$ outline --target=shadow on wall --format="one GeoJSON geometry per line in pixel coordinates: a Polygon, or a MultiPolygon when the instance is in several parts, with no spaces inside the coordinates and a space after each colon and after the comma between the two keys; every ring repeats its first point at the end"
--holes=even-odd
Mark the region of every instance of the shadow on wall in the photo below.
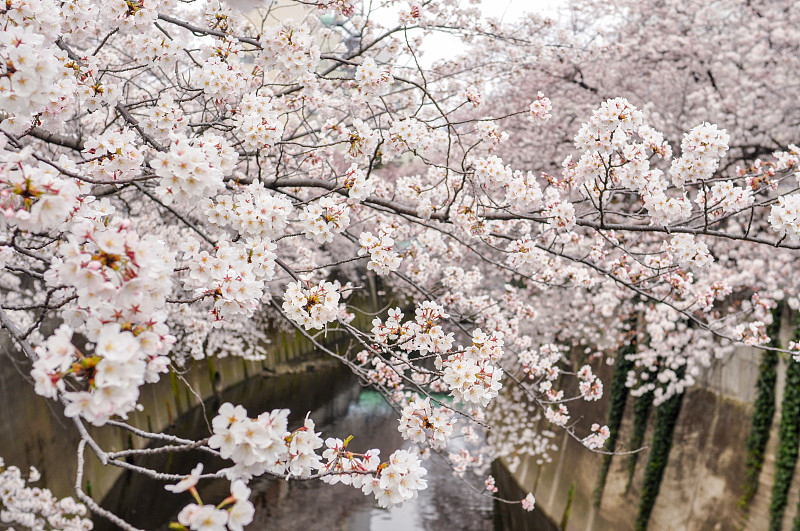
{"type": "MultiPolygon", "coordinates": [[[[538,507],[529,512],[522,509],[521,504],[508,504],[495,500],[495,530],[500,531],[558,531],[559,527],[542,511],[538,507]]],[[[496,460],[492,464],[491,470],[496,482],[499,492],[503,493],[503,497],[512,500],[524,499],[528,492],[521,488],[514,477],[510,474],[508,470],[500,461],[496,460]]]]}

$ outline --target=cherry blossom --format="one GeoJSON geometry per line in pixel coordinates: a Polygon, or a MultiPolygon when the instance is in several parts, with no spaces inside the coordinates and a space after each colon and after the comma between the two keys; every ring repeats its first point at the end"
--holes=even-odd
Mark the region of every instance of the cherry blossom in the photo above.
{"type": "MultiPolygon", "coordinates": [[[[196,392],[181,376],[190,360],[228,356],[264,360],[270,336],[296,333],[353,371],[398,411],[398,433],[415,446],[384,453],[358,434],[321,434],[310,416],[296,418],[286,409],[250,413],[235,403],[219,406],[208,441],[173,440],[169,452],[199,447],[229,461],[221,471],[196,468],[186,477],[140,466],[137,472],[168,480],[168,491],[197,493],[197,482],[227,476],[232,495],[211,505],[198,498],[180,512],[177,524],[190,529],[242,529],[255,517],[247,482],[260,475],[349,484],[387,508],[413,499],[427,486],[425,462],[431,454],[443,455],[454,472],[488,496],[497,493],[487,465],[499,457],[511,469],[550,461],[562,432],[597,453],[611,434],[601,418],[583,418],[571,404],[599,401],[608,385],[598,377],[600,363],[631,362],[624,379],[634,397],[652,392],[657,405],[694,385],[739,345],[776,348],[797,357],[797,345],[776,345],[768,333],[774,308],[800,309],[796,255],[800,238],[800,182],[796,99],[785,96],[798,80],[797,13],[788,2],[711,4],[694,1],[675,13],[669,3],[583,0],[567,5],[570,22],[531,14],[517,20],[490,21],[465,2],[292,2],[293,20],[267,2],[200,0],[86,1],[12,0],[0,14],[0,324],[25,358],[34,391],[63,411],[100,462],[126,466],[85,429],[119,429],[141,405],[140,394],[167,373],[196,392]],[[427,56],[429,39],[442,30],[461,39],[466,48],[441,62],[427,56]]],[[[45,507],[32,497],[18,469],[0,467],[5,524],[32,527],[51,517],[63,528],[86,528],[85,508],[68,498],[45,507]]],[[[120,526],[118,517],[91,506],[90,510],[120,526]]],[[[531,493],[520,503],[529,511],[536,503],[531,493]]]]}
{"type": "Polygon", "coordinates": [[[27,486],[40,481],[41,475],[36,468],[30,467],[27,479],[17,466],[6,466],[2,458],[0,458],[0,520],[4,525],[43,529],[47,528],[68,531],[84,531],[93,529],[93,523],[87,518],[87,509],[85,505],[77,502],[72,497],[56,498],[49,489],[27,486]]]}

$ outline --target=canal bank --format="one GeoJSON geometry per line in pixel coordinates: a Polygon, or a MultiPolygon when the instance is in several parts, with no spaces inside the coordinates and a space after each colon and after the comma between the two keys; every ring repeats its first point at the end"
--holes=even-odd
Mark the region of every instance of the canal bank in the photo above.
{"type": "MultiPolygon", "coordinates": [[[[763,466],[755,474],[755,492],[743,511],[748,438],[758,413],[754,406],[757,382],[763,369],[758,365],[762,353],[752,348],[739,348],[732,355],[698,378],[698,384],[686,391],[677,409],[674,430],[667,434],[663,428],[664,417],[654,406],[642,421],[637,416],[637,407],[645,398],[627,397],[615,449],[626,454],[611,458],[604,486],[598,499],[597,489],[603,466],[603,456],[589,451],[562,431],[554,441],[559,445],[550,462],[538,464],[535,458],[524,456],[511,473],[516,484],[534,493],[539,508],[566,531],[633,531],[640,528],[655,531],[757,531],[770,528],[770,520],[775,512],[776,472],[788,468],[783,517],[773,529],[790,529],[800,510],[800,462],[781,457],[781,447],[792,442],[782,441],[781,428],[788,369],[794,360],[777,358],[774,368],[775,374],[770,389],[773,394],[774,412],[763,424],[767,441],[760,456],[763,466]],[[650,495],[651,510],[648,521],[641,523],[642,498],[650,495]],[[648,468],[661,468],[662,478],[654,491],[652,477],[648,477],[648,468]],[[667,442],[672,447],[653,460],[653,448],[667,442]],[[641,444],[635,444],[636,432],[642,432],[641,444]],[[627,453],[640,448],[636,456],[627,453]]],[[[609,388],[602,400],[593,403],[575,402],[570,407],[572,417],[587,425],[607,422],[609,388]]],[[[594,371],[606,382],[612,382],[614,367],[595,364],[594,371]]],[[[785,318],[780,337],[786,345],[793,330],[785,318]]]]}

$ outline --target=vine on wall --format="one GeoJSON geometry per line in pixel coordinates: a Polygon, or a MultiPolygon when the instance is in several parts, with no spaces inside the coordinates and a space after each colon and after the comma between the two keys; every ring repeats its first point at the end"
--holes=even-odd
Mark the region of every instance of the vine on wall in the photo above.
{"type": "MultiPolygon", "coordinates": [[[[770,519],[769,530],[776,531],[781,529],[784,512],[798,454],[798,442],[800,442],[800,363],[789,360],[787,367],[785,389],[783,398],[779,434],[779,443],[775,465],[775,472],[770,505],[770,519]]],[[[800,324],[796,316],[795,323],[794,341],[800,340],[800,332],[797,328],[800,324]]]]}
{"type": "Polygon", "coordinates": [[[575,482],[573,481],[570,485],[569,489],[567,493],[567,499],[565,507],[560,524],[560,529],[566,529],[571,513],[572,505],[574,497],[575,491],[575,482]]]}
{"type": "MultiPolygon", "coordinates": [[[[674,432],[678,417],[681,409],[684,393],[680,393],[667,400],[656,408],[653,436],[649,458],[645,473],[639,505],[639,511],[635,525],[635,531],[645,531],[657,497],[672,445],[674,432]]],[[[677,371],[679,379],[683,377],[685,370],[685,366],[677,371]]]]}
{"type": "MultiPolygon", "coordinates": [[[[635,399],[633,407],[634,414],[633,421],[633,426],[630,444],[631,449],[637,449],[642,448],[654,397],[653,391],[649,391],[635,399]]],[[[628,476],[626,484],[625,493],[629,492],[633,479],[640,452],[635,452],[628,457],[627,470],[628,476]]]]}

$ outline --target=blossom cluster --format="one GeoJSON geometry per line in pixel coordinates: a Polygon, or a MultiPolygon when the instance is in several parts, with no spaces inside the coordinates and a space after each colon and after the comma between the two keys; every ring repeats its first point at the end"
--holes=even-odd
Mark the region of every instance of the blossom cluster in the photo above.
{"type": "Polygon", "coordinates": [[[489,335],[483,333],[479,328],[472,333],[472,344],[459,352],[454,352],[443,360],[437,356],[436,363],[437,369],[442,370],[443,374],[442,378],[449,388],[453,396],[458,400],[479,404],[485,407],[499,392],[502,386],[503,371],[493,364],[502,356],[503,348],[502,334],[494,331],[489,335]]]}
{"type": "Polygon", "coordinates": [[[753,346],[761,345],[767,343],[770,339],[766,334],[766,327],[764,323],[760,321],[756,321],[754,322],[740,324],[734,327],[732,335],[736,341],[740,341],[746,345],[753,346]]]}
{"type": "Polygon", "coordinates": [[[367,56],[363,61],[356,69],[355,78],[358,87],[361,92],[366,95],[378,95],[384,87],[391,85],[395,81],[389,69],[378,67],[373,58],[367,56]]]}
{"type": "Polygon", "coordinates": [[[386,345],[397,345],[408,353],[417,351],[424,355],[430,353],[440,354],[449,351],[454,341],[453,333],[445,333],[438,321],[450,317],[439,304],[429,301],[423,301],[415,310],[415,320],[402,322],[404,314],[399,308],[390,309],[385,323],[379,318],[375,318],[372,323],[373,327],[371,331],[375,340],[379,343],[386,345]]]}
{"type": "Polygon", "coordinates": [[[206,56],[198,73],[198,82],[204,92],[219,102],[231,103],[236,100],[238,95],[242,94],[249,89],[253,80],[248,74],[241,58],[242,52],[242,45],[230,36],[223,39],[215,39],[212,44],[207,45],[201,52],[206,56]]]}
{"type": "Polygon", "coordinates": [[[179,55],[181,50],[179,44],[174,40],[168,39],[153,33],[143,35],[138,39],[132,42],[132,52],[143,60],[151,62],[164,68],[173,68],[180,58],[179,55]]]}
{"type": "Polygon", "coordinates": [[[505,197],[513,212],[529,212],[534,211],[542,206],[543,194],[540,186],[532,172],[528,172],[524,174],[520,171],[514,171],[512,178],[505,184],[505,197]]]}
{"type": "MultiPolygon", "coordinates": [[[[503,355],[503,334],[497,331],[486,334],[480,328],[473,331],[471,344],[461,349],[453,350],[454,333],[445,333],[439,321],[449,317],[440,305],[426,300],[415,309],[415,319],[403,322],[403,313],[399,308],[390,310],[385,322],[379,318],[373,319],[372,338],[377,344],[398,349],[392,352],[392,357],[399,360],[396,366],[387,367],[401,374],[408,363],[407,354],[417,352],[422,355],[435,354],[434,364],[437,371],[441,371],[441,379],[430,382],[433,388],[442,391],[448,391],[458,400],[485,406],[497,395],[502,385],[503,371],[495,365],[503,355]]],[[[420,382],[429,383],[425,374],[416,374],[415,379],[420,382]]],[[[402,430],[418,428],[417,423],[406,422],[402,430]]],[[[390,374],[388,380],[397,380],[390,374]]],[[[420,418],[431,417],[423,414],[420,418]]],[[[365,362],[369,356],[363,356],[365,362]]],[[[375,377],[382,377],[380,372],[375,377]]],[[[406,410],[410,415],[413,410],[406,410]]],[[[381,360],[380,367],[385,365],[381,360]]]]}
{"type": "Polygon", "coordinates": [[[379,481],[379,477],[373,474],[379,474],[380,468],[380,450],[372,449],[360,454],[347,449],[352,439],[343,440],[336,438],[328,438],[325,442],[325,449],[322,456],[326,461],[322,468],[327,474],[322,477],[322,481],[331,485],[339,483],[352,486],[358,489],[362,489],[366,495],[374,492],[375,484],[379,481]]]}
{"type": "MultiPolygon", "coordinates": [[[[32,115],[45,111],[50,107],[58,108],[57,104],[60,94],[58,79],[61,72],[65,54],[45,41],[44,36],[36,31],[38,28],[27,26],[18,26],[14,21],[4,20],[7,9],[0,16],[0,22],[4,22],[4,29],[0,36],[0,108],[15,116],[16,120],[23,126],[30,122],[32,115]]],[[[37,4],[40,9],[48,9],[41,4],[37,4]]],[[[28,16],[36,16],[36,13],[28,13],[28,16]]]]}
{"type": "Polygon", "coordinates": [[[339,303],[340,299],[340,293],[338,282],[334,283],[322,281],[317,285],[313,285],[307,280],[299,280],[288,285],[284,294],[283,309],[291,319],[302,326],[307,330],[324,328],[326,324],[336,320],[340,313],[339,303]]]}
{"type": "Polygon", "coordinates": [[[427,185],[428,182],[444,181],[446,177],[446,173],[436,168],[429,168],[426,178],[418,175],[408,176],[398,178],[395,188],[398,198],[408,203],[416,205],[416,211],[418,216],[427,221],[435,211],[438,210],[446,198],[446,195],[442,189],[434,186],[427,185]]]}
{"type": "Polygon", "coordinates": [[[610,435],[610,430],[606,425],[601,426],[596,423],[591,426],[591,433],[586,437],[582,441],[585,446],[590,449],[597,449],[601,448],[605,445],[606,441],[610,435]]]}
{"type": "Polygon", "coordinates": [[[289,19],[278,25],[264,27],[260,35],[261,52],[256,59],[256,64],[268,70],[275,66],[279,66],[292,76],[299,77],[308,72],[313,72],[320,60],[320,50],[309,30],[305,25],[297,24],[289,19]]]}
{"type": "Polygon", "coordinates": [[[572,229],[576,222],[576,214],[574,205],[570,202],[559,199],[552,199],[548,201],[546,197],[545,204],[545,208],[543,211],[543,215],[548,218],[552,226],[568,231],[572,229]]]}
{"type": "Polygon", "coordinates": [[[710,266],[713,262],[713,258],[709,252],[707,245],[702,241],[698,241],[692,234],[675,234],[669,242],[664,242],[663,247],[673,258],[677,264],[686,267],[704,268],[710,266]]]}
{"type": "Polygon", "coordinates": [[[156,104],[147,110],[146,116],[139,122],[141,127],[149,134],[160,141],[168,141],[171,133],[176,133],[185,122],[185,114],[178,103],[174,101],[174,98],[168,94],[161,95],[156,104]]]}
{"type": "MultiPolygon", "coordinates": [[[[226,322],[233,322],[251,316],[261,302],[270,298],[270,294],[265,289],[265,285],[275,277],[276,244],[269,239],[253,236],[233,242],[223,239],[218,241],[213,254],[201,249],[194,238],[183,244],[184,252],[183,257],[189,263],[189,273],[184,280],[184,287],[194,292],[197,298],[212,297],[215,302],[211,311],[213,326],[220,327],[226,322]]],[[[235,218],[230,221],[236,222],[235,218]]]]}
{"type": "Polygon", "coordinates": [[[345,174],[344,185],[349,191],[348,198],[350,203],[359,203],[367,199],[373,193],[375,186],[375,180],[368,178],[367,173],[358,168],[357,164],[352,164],[345,174]]]}
{"type": "Polygon", "coordinates": [[[718,280],[710,284],[710,286],[705,290],[697,294],[697,300],[703,311],[711,311],[715,301],[723,299],[732,293],[732,288],[730,284],[722,280],[718,280]]]}
{"type": "Polygon", "coordinates": [[[223,178],[233,170],[238,156],[224,138],[211,133],[206,133],[201,137],[191,139],[183,135],[173,134],[170,138],[169,151],[159,152],[151,163],[157,176],[161,178],[156,192],[166,205],[176,201],[182,202],[209,197],[223,187],[223,178]]]}
{"type": "MultiPolygon", "coordinates": [[[[32,232],[48,232],[61,226],[79,206],[78,197],[80,191],[75,182],[58,177],[59,172],[50,166],[40,162],[35,167],[22,162],[29,159],[31,154],[30,147],[16,153],[0,151],[0,208],[8,224],[13,227],[32,232]]],[[[0,137],[0,150],[5,146],[5,137],[0,137]]]]}
{"type": "Polygon", "coordinates": [[[569,409],[563,404],[556,404],[546,407],[544,411],[546,420],[556,426],[563,428],[565,428],[570,419],[569,409]]]}
{"type": "Polygon", "coordinates": [[[532,102],[530,106],[529,113],[530,113],[529,120],[538,125],[544,125],[551,117],[550,111],[552,110],[552,104],[549,98],[545,96],[543,92],[539,91],[537,94],[537,99],[532,102]]]}
{"type": "Polygon", "coordinates": [[[713,124],[703,123],[684,135],[681,145],[682,152],[681,157],[673,161],[669,172],[674,184],[681,188],[685,183],[708,178],[712,176],[717,169],[719,160],[724,156],[728,149],[729,136],[724,129],[719,129],[713,124]]]}
{"type": "Polygon", "coordinates": [[[355,11],[356,6],[354,0],[324,0],[319,3],[319,9],[326,10],[333,7],[338,13],[345,17],[351,17],[355,11]]]}
{"type": "Polygon", "coordinates": [[[45,349],[36,349],[42,355],[35,363],[31,374],[36,379],[36,392],[55,399],[57,388],[67,402],[64,413],[68,417],[81,416],[95,425],[103,425],[113,414],[123,417],[135,407],[139,394],[139,387],[145,383],[158,381],[159,373],[166,372],[169,361],[165,356],[153,356],[143,351],[140,343],[131,332],[120,330],[116,323],[104,324],[98,334],[94,355],[86,357],[71,345],[72,331],[65,324],[47,341],[45,349]],[[64,391],[63,377],[71,373],[87,380],[89,390],[69,392],[64,391]]]}
{"type": "Polygon", "coordinates": [[[610,155],[626,146],[633,135],[643,123],[643,116],[641,112],[623,98],[615,98],[605,102],[597,109],[593,113],[589,120],[583,124],[575,137],[575,145],[578,149],[597,152],[602,155],[610,155]]]}
{"type": "Polygon", "coordinates": [[[476,131],[479,137],[483,140],[489,141],[493,144],[499,144],[508,140],[509,136],[507,132],[501,131],[494,121],[485,119],[480,121],[476,125],[476,131]]]}
{"type": "Polygon", "coordinates": [[[772,206],[770,215],[768,220],[775,231],[779,233],[782,238],[787,236],[792,242],[800,240],[800,194],[785,195],[778,198],[778,203],[772,206]]]}
{"type": "Polygon", "coordinates": [[[249,185],[243,191],[232,196],[226,195],[218,195],[214,201],[206,200],[202,205],[210,222],[221,227],[229,226],[235,230],[241,235],[266,239],[274,239],[282,235],[287,225],[288,218],[292,211],[292,204],[288,199],[270,192],[261,183],[256,181],[249,185]]]}
{"type": "Polygon", "coordinates": [[[334,135],[337,141],[344,143],[347,147],[345,154],[350,159],[358,159],[372,156],[380,140],[379,132],[372,129],[365,122],[357,118],[352,121],[352,129],[349,128],[339,123],[329,120],[323,125],[323,130],[327,131],[334,135]]]}
{"type": "Polygon", "coordinates": [[[506,261],[509,267],[522,275],[531,276],[537,280],[544,282],[550,282],[554,280],[556,273],[557,265],[557,261],[537,246],[535,241],[531,238],[530,234],[526,234],[522,238],[512,241],[507,248],[508,255],[506,261]]]}
{"type": "Polygon", "coordinates": [[[528,350],[524,350],[518,354],[518,359],[524,370],[530,379],[538,379],[543,377],[547,380],[552,381],[556,380],[559,376],[561,371],[557,364],[562,360],[562,355],[557,345],[553,344],[546,344],[539,347],[538,351],[528,350]]]}
{"type": "Polygon", "coordinates": [[[333,241],[334,234],[344,232],[350,224],[349,207],[344,201],[340,201],[327,195],[309,204],[300,212],[298,216],[304,235],[309,239],[319,244],[333,241]]]}
{"type": "Polygon", "coordinates": [[[136,145],[136,133],[130,129],[125,129],[120,131],[107,131],[100,135],[88,139],[84,145],[84,153],[90,157],[85,166],[89,175],[97,180],[108,182],[137,177],[144,159],[143,155],[136,145]]]}
{"type": "Polygon", "coordinates": [[[289,410],[284,409],[261,413],[257,418],[249,418],[245,407],[224,403],[212,421],[213,434],[209,441],[209,446],[218,449],[222,458],[234,461],[234,466],[226,470],[226,475],[232,480],[241,479],[245,481],[265,473],[282,476],[286,474],[290,476],[305,477],[322,466],[320,456],[314,451],[322,446],[323,442],[318,433],[314,432],[314,421],[307,417],[302,427],[292,432],[287,431],[289,410]]]}
{"type": "Polygon", "coordinates": [[[595,375],[593,373],[589,365],[583,365],[577,374],[579,381],[579,390],[585,401],[594,401],[598,400],[602,397],[603,389],[603,385],[601,379],[595,375]]]}
{"type": "Polygon", "coordinates": [[[463,447],[456,452],[450,452],[448,455],[449,464],[454,474],[458,477],[463,477],[467,470],[472,469],[478,471],[482,469],[484,464],[484,455],[479,452],[472,452],[468,449],[463,447]]]}
{"type": "Polygon", "coordinates": [[[359,251],[359,255],[363,255],[369,253],[370,257],[367,268],[374,271],[380,275],[386,275],[394,271],[397,271],[401,264],[402,259],[398,253],[393,250],[394,240],[391,236],[391,231],[386,231],[380,230],[378,237],[374,236],[369,232],[365,232],[360,235],[359,240],[360,247],[359,251]]]}
{"type": "Polygon", "coordinates": [[[0,458],[0,523],[9,526],[20,526],[30,529],[56,529],[66,531],[87,531],[93,529],[93,523],[86,517],[87,508],[70,497],[59,499],[48,489],[28,486],[28,484],[37,482],[42,477],[36,468],[31,467],[27,479],[23,477],[21,470],[15,466],[6,466],[2,458],[0,458]]]}
{"type": "Polygon", "coordinates": [[[790,341],[787,348],[792,354],[794,361],[800,363],[800,342],[790,341]]]}
{"type": "Polygon", "coordinates": [[[479,89],[474,85],[470,85],[465,89],[464,93],[464,97],[472,106],[477,108],[482,104],[483,100],[483,96],[479,89]]]}
{"type": "Polygon", "coordinates": [[[322,469],[331,474],[323,477],[323,481],[330,483],[342,482],[359,489],[366,495],[373,494],[380,507],[390,507],[418,497],[418,491],[427,487],[427,482],[423,479],[427,472],[421,465],[421,461],[413,451],[403,450],[395,450],[386,463],[380,463],[378,450],[371,450],[363,454],[355,454],[347,449],[349,441],[330,438],[326,440],[327,448],[323,454],[327,462],[322,469]]]}
{"type": "Polygon", "coordinates": [[[431,406],[430,397],[423,399],[416,395],[403,409],[398,428],[404,439],[420,444],[429,442],[432,448],[444,448],[448,443],[453,431],[453,424],[457,421],[453,417],[452,411],[442,407],[435,408],[431,406]]]}
{"type": "MultiPolygon", "coordinates": [[[[671,159],[672,151],[662,134],[644,124],[641,112],[624,99],[618,98],[604,103],[581,128],[575,139],[575,146],[584,152],[576,163],[570,155],[563,163],[565,181],[590,196],[603,208],[605,200],[609,202],[615,188],[630,188],[639,193],[653,224],[664,225],[690,218],[693,207],[684,188],[684,184],[710,177],[718,169],[720,159],[728,149],[726,132],[706,123],[694,128],[683,137],[681,158],[673,160],[669,172],[676,189],[670,190],[663,171],[651,166],[651,153],[663,159],[671,159]]],[[[753,199],[750,191],[728,183],[713,186],[708,199],[704,190],[697,198],[697,203],[708,210],[709,219],[715,219],[728,212],[742,209],[752,204],[753,199]]]]}
{"type": "Polygon", "coordinates": [[[528,493],[524,499],[521,502],[523,509],[527,511],[533,511],[535,504],[535,498],[532,493],[528,493]]]}
{"type": "Polygon", "coordinates": [[[390,364],[385,362],[381,357],[376,355],[370,356],[369,351],[362,351],[357,357],[358,361],[363,364],[371,363],[372,368],[365,367],[364,377],[371,383],[385,387],[389,389],[399,390],[404,387],[403,378],[409,364],[405,363],[390,364]]]}
{"type": "Polygon", "coordinates": [[[387,151],[390,153],[402,153],[409,150],[421,155],[425,155],[430,154],[436,145],[441,143],[444,139],[440,130],[432,129],[427,125],[421,121],[415,118],[407,118],[402,120],[397,120],[393,122],[389,130],[389,141],[387,144],[387,151]]]}
{"type": "Polygon", "coordinates": [[[475,170],[475,177],[480,186],[484,187],[490,191],[504,188],[513,179],[513,172],[510,166],[504,166],[502,159],[494,155],[487,158],[481,157],[474,161],[475,170]]]}
{"type": "Polygon", "coordinates": [[[703,210],[708,219],[712,221],[720,218],[724,215],[738,212],[750,206],[754,203],[755,198],[751,187],[744,187],[734,186],[731,181],[722,181],[711,186],[710,193],[706,193],[705,189],[699,190],[696,202],[703,210]]]}
{"type": "Polygon", "coordinates": [[[277,113],[273,110],[271,101],[267,97],[252,93],[244,95],[239,105],[234,122],[242,133],[245,147],[250,150],[255,150],[272,147],[282,138],[284,127],[283,122],[279,120],[277,113]]]}
{"type": "Polygon", "coordinates": [[[405,26],[418,24],[421,26],[425,23],[421,21],[422,7],[422,0],[412,0],[408,2],[408,9],[400,9],[398,16],[398,24],[405,26]]]}
{"type": "Polygon", "coordinates": [[[66,413],[71,416],[79,414],[94,424],[104,424],[112,414],[124,416],[135,407],[141,384],[158,380],[158,374],[167,370],[168,361],[166,356],[175,340],[166,326],[166,298],[172,288],[171,273],[174,268],[175,256],[162,241],[150,235],[140,238],[127,220],[100,218],[83,218],[74,222],[69,237],[58,246],[58,256],[53,258],[44,279],[50,284],[68,286],[75,290],[77,308],[55,336],[40,352],[32,373],[36,381],[38,393],[53,398],[63,386],[63,377],[72,373],[88,386],[87,390],[63,393],[64,398],[70,402],[66,413]],[[79,352],[69,346],[73,330],[81,331],[95,346],[93,354],[79,352]]]}

